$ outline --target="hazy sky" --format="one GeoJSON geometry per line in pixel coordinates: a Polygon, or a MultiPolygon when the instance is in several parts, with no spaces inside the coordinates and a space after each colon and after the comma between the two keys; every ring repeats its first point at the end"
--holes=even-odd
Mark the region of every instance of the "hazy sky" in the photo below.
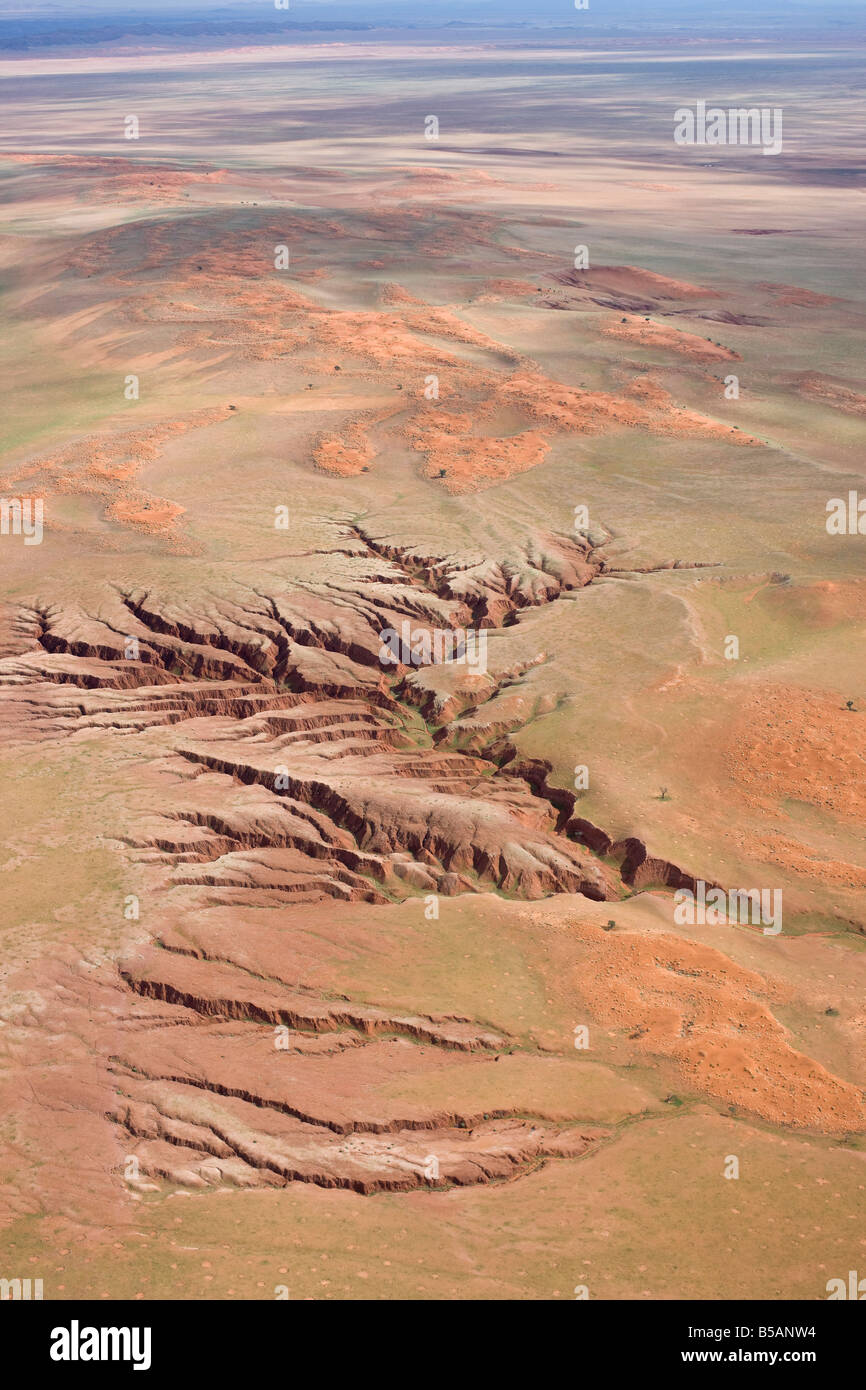
{"type": "MultiPolygon", "coordinates": [[[[496,22],[575,22],[590,15],[596,23],[637,22],[649,23],[730,24],[741,17],[750,27],[764,23],[775,25],[785,20],[818,25],[866,17],[866,0],[748,0],[651,0],[589,0],[589,11],[577,14],[572,0],[291,0],[291,13],[300,20],[318,17],[333,19],[348,17],[371,22],[386,17],[434,27],[438,21],[454,20],[496,22]]],[[[0,17],[96,16],[129,17],[168,12],[179,19],[186,12],[207,13],[213,20],[229,16],[274,18],[274,0],[230,0],[222,3],[206,0],[132,0],[128,3],[109,0],[0,0],[0,17]]]]}
{"type": "MultiPolygon", "coordinates": [[[[504,37],[549,33],[551,41],[605,43],[694,39],[808,44],[813,43],[848,49],[866,42],[866,0],[589,0],[589,9],[576,11],[574,0],[290,0],[289,10],[275,8],[274,0],[99,0],[0,0],[0,50],[15,52],[81,45],[86,49],[103,42],[123,44],[143,41],[135,23],[172,20],[167,32],[171,43],[215,41],[224,44],[234,42],[234,34],[254,32],[257,24],[262,25],[262,43],[278,41],[275,27],[285,25],[288,40],[294,25],[310,26],[295,32],[301,41],[315,41],[315,26],[324,23],[333,30],[346,23],[365,26],[355,34],[357,39],[375,41],[382,28],[411,27],[415,37],[434,36],[445,25],[496,26],[504,37]]],[[[456,37],[462,33],[459,27],[450,31],[456,37]]]]}

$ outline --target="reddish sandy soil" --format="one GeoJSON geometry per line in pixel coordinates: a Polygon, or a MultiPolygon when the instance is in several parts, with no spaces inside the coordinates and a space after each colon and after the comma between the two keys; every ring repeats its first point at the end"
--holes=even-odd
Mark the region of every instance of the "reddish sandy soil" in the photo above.
{"type": "Polygon", "coordinates": [[[56,524],[52,515],[52,499],[61,495],[92,496],[103,501],[108,519],[167,539],[180,551],[188,551],[188,544],[175,527],[185,508],[168,499],[154,498],[137,487],[137,478],[143,466],[160,456],[169,442],[190,430],[203,428],[230,417],[230,408],[216,408],[199,412],[193,416],[137,430],[90,436],[54,453],[33,459],[7,471],[3,483],[8,489],[35,488],[45,500],[45,525],[49,530],[56,524]]]}
{"type": "Polygon", "coordinates": [[[728,758],[731,772],[748,797],[769,802],[791,799],[861,822],[866,814],[866,721],[861,714],[847,710],[837,698],[793,688],[765,686],[746,703],[740,721],[732,731],[732,747],[728,758]]]}
{"type": "MultiPolygon", "coordinates": [[[[2,247],[10,317],[21,335],[20,406],[0,475],[3,493],[45,499],[45,545],[11,551],[0,606],[0,686],[6,771],[30,796],[5,828],[9,921],[0,1005],[3,1219],[18,1237],[49,1222],[103,1259],[118,1233],[205,1202],[222,1240],[229,1203],[307,1201],[315,1234],[335,1194],[416,1233],[420,1202],[458,1203],[455,1268],[476,1260],[462,1223],[473,1210],[486,1249],[510,1248],[532,1202],[583,1237],[585,1214],[556,1193],[590,1193],[604,1235],[617,1219],[620,1154],[663,1150],[676,1111],[725,1147],[747,1134],[814,1164],[861,1162],[866,1110],[850,1045],[866,1025],[851,995],[860,977],[866,871],[851,847],[866,813],[866,719],[855,659],[866,618],[854,546],[831,548],[823,507],[860,465],[850,445],[866,396],[839,359],[856,322],[848,301],[794,284],[792,262],[769,258],[773,217],[801,230],[802,204],[753,207],[754,184],[731,184],[723,222],[698,173],[629,160],[611,179],[576,173],[557,147],[528,161],[516,145],[420,148],[407,138],[371,163],[323,134],[289,166],[269,165],[257,142],[188,159],[45,152],[9,156],[13,214],[2,247]],[[813,896],[778,949],[756,927],[677,931],[673,893],[723,881],[720,865],[813,896]],[[485,666],[383,660],[382,632],[409,625],[415,642],[469,630],[490,640],[485,666]],[[576,207],[585,226],[604,226],[617,264],[572,271],[576,207]],[[673,236],[651,257],[634,203],[688,220],[693,256],[673,236]],[[713,235],[736,220],[761,269],[712,258],[713,235]],[[572,1043],[583,1018],[594,1036],[588,1063],[572,1043]],[[740,665],[720,655],[727,632],[743,635],[740,665]],[[741,402],[723,396],[730,363],[744,383],[741,402]],[[127,372],[142,378],[141,400],[121,402],[127,372]],[[287,532],[273,526],[275,506],[292,513],[287,532]],[[30,231],[60,219],[56,242],[30,231]]],[[[634,1202],[664,1248],[657,1169],[634,1202]]],[[[698,1201],[677,1240],[716,1242],[698,1201]]],[[[537,1212],[530,1238],[549,1259],[537,1212]]],[[[635,1264],[628,1232],[616,1258],[635,1264]]]]}
{"type": "Polygon", "coordinates": [[[832,381],[818,374],[811,374],[800,379],[797,388],[800,394],[806,398],[853,415],[861,416],[866,415],[866,395],[861,393],[842,383],[832,381]]]}
{"type": "Polygon", "coordinates": [[[792,1049],[784,1028],[774,1018],[766,999],[773,992],[760,976],[736,966],[719,951],[666,936],[640,937],[615,932],[608,941],[602,930],[584,927],[577,930],[593,945],[573,979],[601,1020],[629,1030],[638,1050],[675,1059],[690,1084],[728,1104],[733,1103],[777,1123],[819,1127],[838,1134],[862,1129],[866,1115],[861,1090],[828,1074],[824,1068],[792,1049]]]}
{"type": "Polygon", "coordinates": [[[740,360],[737,353],[714,342],[702,339],[696,335],[664,325],[655,324],[629,315],[624,320],[606,322],[602,330],[606,335],[637,346],[674,352],[698,362],[736,361],[740,360]]]}
{"type": "MultiPolygon", "coordinates": [[[[110,276],[121,298],[117,310],[135,324],[169,324],[179,352],[213,362],[274,361],[289,357],[311,375],[330,373],[349,386],[373,369],[387,390],[404,392],[392,412],[370,413],[351,390],[346,399],[347,424],[317,437],[310,462],[335,476],[350,477],[375,467],[376,450],[368,436],[369,427],[403,410],[402,424],[393,426],[421,457],[421,472],[454,495],[479,490],[525,472],[543,463],[556,436],[628,429],[675,437],[725,441],[737,446],[759,443],[746,432],[679,405],[666,389],[640,380],[628,394],[575,389],[542,372],[535,362],[468,323],[459,306],[431,305],[393,280],[384,284],[379,294],[381,307],[360,311],[323,306],[309,288],[299,289],[293,279],[315,285],[323,272],[307,267],[289,277],[263,274],[262,247],[310,240],[309,220],[298,212],[231,237],[217,227],[207,244],[185,253],[175,222],[154,220],[135,232],[145,251],[131,259],[126,247],[132,236],[125,227],[92,234],[67,258],[68,269],[83,280],[102,272],[107,256],[117,267],[110,276]],[[429,403],[415,385],[419,363],[443,376],[439,400],[429,403]],[[469,364],[467,350],[497,360],[496,370],[469,364]],[[513,421],[506,435],[495,430],[496,417],[507,408],[513,421]]],[[[738,353],[685,331],[632,316],[624,322],[610,317],[599,324],[602,336],[707,363],[738,361],[738,353]]],[[[651,295],[654,303],[718,299],[717,292],[629,266],[607,267],[565,278],[596,291],[651,295]]],[[[65,491],[84,493],[111,486],[99,439],[74,446],[55,459],[28,463],[28,476],[51,472],[65,491]],[[89,450],[97,457],[79,463],[89,450]]],[[[171,500],[128,496],[110,501],[112,518],[178,536],[174,523],[181,514],[171,500]]],[[[487,279],[471,298],[476,304],[518,302],[534,292],[529,281],[487,279]]],[[[147,459],[163,443],[158,430],[126,444],[132,458],[147,459]]],[[[395,236],[415,235],[412,209],[393,214],[395,236]]],[[[437,238],[436,254],[461,241],[456,226],[437,238]]],[[[332,219],[315,233],[345,239],[345,228],[332,219]]],[[[489,235],[489,218],[474,222],[471,235],[484,241],[489,235]]],[[[181,432],[191,425],[179,419],[167,428],[181,432]]],[[[92,163],[70,166],[89,173],[92,163]]],[[[10,485],[25,475],[8,474],[10,485]]]]}

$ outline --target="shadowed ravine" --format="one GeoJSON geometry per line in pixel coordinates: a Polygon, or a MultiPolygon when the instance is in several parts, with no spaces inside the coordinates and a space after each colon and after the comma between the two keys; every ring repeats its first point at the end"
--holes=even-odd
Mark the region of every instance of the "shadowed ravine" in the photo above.
{"type": "MultiPolygon", "coordinates": [[[[184,1184],[278,1185],[297,1180],[365,1192],[516,1177],[550,1158],[580,1155],[610,1136],[605,1129],[500,1107],[474,1112],[380,1098],[407,1067],[437,1070],[436,1055],[497,1061],[528,1046],[487,1023],[457,1014],[410,1013],[324,992],[293,974],[290,948],[296,915],[306,909],[329,914],[343,904],[405,904],[415,913],[440,896],[493,892],[524,901],[571,893],[610,903],[650,885],[694,886],[694,879],[634,837],[618,842],[576,814],[576,796],[549,784],[550,765],[520,755],[507,729],[479,721],[485,705],[521,680],[521,671],[456,673],[446,697],[423,685],[423,671],[381,665],[379,633],[408,617],[421,628],[514,623],[520,611],[592,583],[607,568],[599,548],[582,539],[536,538],[519,563],[445,562],[373,542],[351,527],[366,576],[328,591],[251,592],[198,611],[154,593],[117,591],[97,616],[35,602],[10,625],[18,650],[0,664],[6,718],[22,739],[122,739],[158,766],[162,795],[148,798],[120,840],[139,867],[161,883],[148,918],[149,943],[131,951],[97,982],[115,1000],[110,1034],[95,1042],[126,1182],[143,1191],[155,1180],[184,1184]]],[[[64,986],[72,1013],[93,1012],[92,982],[64,986]]]]}

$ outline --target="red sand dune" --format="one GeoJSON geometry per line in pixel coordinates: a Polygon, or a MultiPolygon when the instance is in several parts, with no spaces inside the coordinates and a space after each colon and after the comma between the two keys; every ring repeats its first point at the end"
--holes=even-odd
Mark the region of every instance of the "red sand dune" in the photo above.
{"type": "Polygon", "coordinates": [[[699,362],[734,361],[740,360],[739,354],[712,341],[666,325],[661,325],[633,315],[628,315],[621,319],[604,321],[602,331],[605,335],[644,348],[658,348],[671,351],[699,362]]]}

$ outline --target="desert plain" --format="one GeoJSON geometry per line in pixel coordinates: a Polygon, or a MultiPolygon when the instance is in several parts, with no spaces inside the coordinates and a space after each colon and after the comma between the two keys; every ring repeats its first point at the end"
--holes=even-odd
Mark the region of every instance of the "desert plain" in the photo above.
{"type": "Polygon", "coordinates": [[[0,539],[0,760],[4,776],[0,985],[0,1246],[4,1271],[44,1279],[45,1298],[310,1299],[823,1299],[830,1278],[865,1271],[866,570],[856,508],[864,484],[862,56],[855,48],[723,43],[591,45],[404,36],[235,47],[134,46],[2,57],[0,259],[5,420],[0,493],[44,506],[39,544],[9,523],[0,539]],[[743,102],[785,109],[785,149],[677,147],[673,111],[701,99],[743,102]],[[699,884],[780,894],[781,931],[753,922],[678,921],[675,893],[699,884]],[[484,663],[383,660],[382,632],[462,633],[483,637],[484,663]],[[828,531],[828,503],[854,494],[854,530],[828,531]]]}

